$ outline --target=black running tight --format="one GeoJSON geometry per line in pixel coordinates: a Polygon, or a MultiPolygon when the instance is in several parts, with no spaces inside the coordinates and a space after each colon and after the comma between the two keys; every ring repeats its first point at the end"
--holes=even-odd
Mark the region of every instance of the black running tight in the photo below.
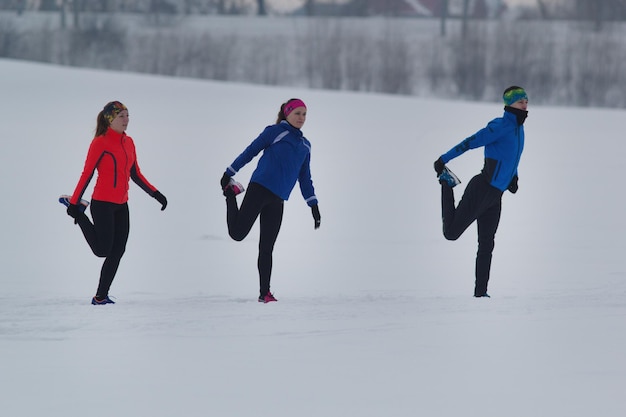
{"type": "Polygon", "coordinates": [[[270,290],[270,283],[272,268],[272,255],[275,243],[279,233],[282,222],[284,205],[284,201],[266,188],[256,183],[250,183],[239,209],[235,197],[226,198],[228,231],[231,238],[237,241],[243,240],[249,233],[258,216],[260,224],[259,253],[257,263],[259,273],[260,289],[260,295],[265,296],[270,290]]]}
{"type": "Polygon", "coordinates": [[[92,200],[90,207],[93,220],[93,225],[86,215],[79,216],[78,223],[88,244],[96,256],[105,258],[101,271],[96,297],[100,299],[107,297],[111,285],[118,269],[120,261],[124,253],[129,234],[129,212],[127,203],[121,204],[92,200]]]}
{"type": "Polygon", "coordinates": [[[467,228],[476,220],[478,231],[478,250],[476,260],[475,273],[476,277],[474,295],[481,296],[487,293],[487,287],[490,275],[490,270],[493,250],[495,245],[495,235],[500,221],[502,192],[489,184],[483,175],[479,174],[470,180],[466,188],[463,197],[455,209],[454,194],[452,188],[442,183],[442,206],[443,234],[447,240],[457,240],[467,228]]]}

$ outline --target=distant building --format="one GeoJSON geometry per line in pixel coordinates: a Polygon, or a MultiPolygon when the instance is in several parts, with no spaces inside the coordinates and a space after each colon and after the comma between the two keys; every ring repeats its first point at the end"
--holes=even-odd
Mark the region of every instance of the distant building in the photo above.
{"type": "Polygon", "coordinates": [[[432,9],[424,5],[422,1],[418,0],[398,0],[394,1],[376,0],[371,0],[368,2],[368,14],[371,15],[397,16],[414,17],[432,17],[434,13],[432,9]]]}
{"type": "MultiPolygon", "coordinates": [[[[406,17],[441,17],[444,0],[349,0],[345,2],[314,2],[311,8],[302,7],[293,13],[300,15],[312,14],[318,16],[383,16],[406,17]]],[[[469,16],[473,18],[488,18],[500,16],[504,9],[503,0],[470,0],[469,7],[469,16]]],[[[461,16],[463,11],[463,0],[448,0],[448,16],[455,17],[461,16]]]]}
{"type": "MultiPolygon", "coordinates": [[[[491,18],[498,17],[502,14],[506,7],[502,0],[470,0],[469,3],[468,15],[473,18],[491,18]]],[[[444,1],[442,0],[414,0],[410,2],[416,2],[420,3],[422,7],[428,9],[433,17],[441,17],[444,1]]],[[[448,15],[454,17],[463,15],[463,0],[448,0],[448,15]]]]}

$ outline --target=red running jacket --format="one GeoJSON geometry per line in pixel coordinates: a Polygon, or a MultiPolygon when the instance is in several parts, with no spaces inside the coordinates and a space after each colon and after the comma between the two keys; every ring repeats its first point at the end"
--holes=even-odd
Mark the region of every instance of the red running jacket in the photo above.
{"type": "Polygon", "coordinates": [[[128,199],[129,181],[131,179],[152,197],[157,189],[143,176],[137,163],[134,143],[131,137],[123,133],[118,133],[109,127],[105,134],[94,138],[90,145],[81,177],[70,200],[70,204],[77,204],[84,193],[92,178],[97,168],[98,174],[96,184],[93,192],[92,199],[120,204],[126,203],[128,199]]]}

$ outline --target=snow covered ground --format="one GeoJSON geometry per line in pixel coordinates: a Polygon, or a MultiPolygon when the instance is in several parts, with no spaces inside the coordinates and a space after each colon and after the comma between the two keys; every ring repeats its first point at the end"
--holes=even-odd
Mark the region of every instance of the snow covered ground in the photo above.
{"type": "MultiPolygon", "coordinates": [[[[3,416],[97,416],[269,416],[614,417],[626,415],[626,266],[624,262],[623,129],[625,111],[531,106],[526,126],[527,144],[520,168],[520,191],[505,195],[493,264],[489,299],[472,298],[476,234],[474,226],[457,242],[446,242],[440,233],[439,190],[431,164],[439,155],[501,113],[501,105],[264,87],[83,70],[0,60],[2,131],[0,165],[4,203],[2,207],[0,306],[0,401],[3,416]],[[296,187],[288,203],[276,250],[272,287],[279,303],[257,304],[256,228],[242,244],[227,238],[224,205],[218,183],[223,170],[266,125],[273,123],[280,102],[297,95],[310,106],[304,132],[313,144],[312,170],[323,219],[318,231],[296,187]],[[78,179],[100,108],[114,98],[130,107],[131,123],[128,132],[135,140],[142,171],[170,200],[166,211],[133,184],[131,188],[131,237],[113,288],[116,306],[91,307],[101,261],[93,256],[78,229],[56,201],[59,194],[71,193],[78,179]]],[[[465,183],[482,167],[482,151],[472,151],[449,165],[465,183]]],[[[237,176],[245,185],[255,165],[254,161],[237,176]]]]}

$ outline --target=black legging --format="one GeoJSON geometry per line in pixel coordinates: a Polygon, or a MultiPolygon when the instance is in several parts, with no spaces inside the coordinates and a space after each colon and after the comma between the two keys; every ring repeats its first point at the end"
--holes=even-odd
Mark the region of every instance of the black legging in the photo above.
{"type": "Polygon", "coordinates": [[[452,188],[442,183],[442,206],[443,234],[447,240],[457,240],[469,226],[476,220],[478,229],[478,250],[476,260],[475,274],[476,278],[474,296],[482,296],[486,294],[490,273],[492,254],[495,244],[495,236],[499,223],[501,212],[501,204],[502,192],[489,184],[484,175],[478,173],[468,184],[459,205],[455,208],[454,194],[452,188]]]}
{"type": "Polygon", "coordinates": [[[96,256],[105,258],[101,271],[96,297],[100,299],[106,298],[125,250],[129,234],[129,212],[127,203],[121,204],[92,200],[90,207],[93,220],[93,225],[86,215],[78,216],[78,223],[91,249],[96,256]]]}
{"type": "Polygon", "coordinates": [[[257,218],[260,217],[260,227],[259,252],[257,264],[259,273],[260,289],[260,295],[265,296],[270,290],[270,283],[272,267],[272,253],[282,222],[284,205],[284,201],[266,188],[254,182],[250,184],[239,209],[235,197],[226,198],[227,210],[227,219],[228,231],[231,238],[237,241],[243,240],[249,233],[257,218]]]}

